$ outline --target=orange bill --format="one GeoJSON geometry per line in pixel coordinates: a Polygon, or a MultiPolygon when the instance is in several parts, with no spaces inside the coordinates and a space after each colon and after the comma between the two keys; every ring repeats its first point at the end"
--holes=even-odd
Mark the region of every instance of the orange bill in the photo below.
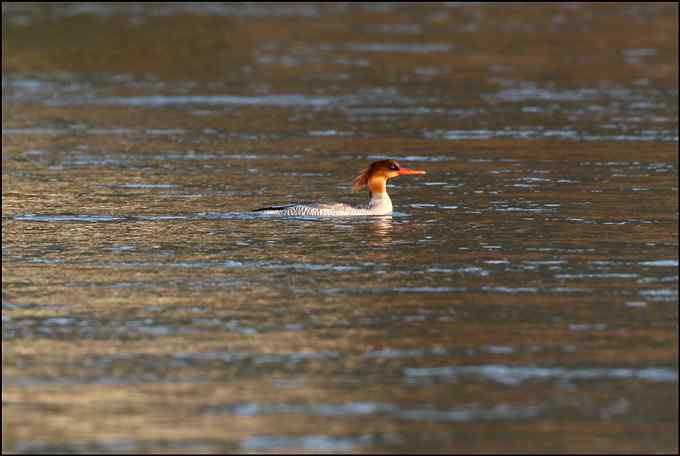
{"type": "Polygon", "coordinates": [[[426,171],[407,168],[401,167],[399,170],[399,175],[416,174],[426,174],[426,171]]]}

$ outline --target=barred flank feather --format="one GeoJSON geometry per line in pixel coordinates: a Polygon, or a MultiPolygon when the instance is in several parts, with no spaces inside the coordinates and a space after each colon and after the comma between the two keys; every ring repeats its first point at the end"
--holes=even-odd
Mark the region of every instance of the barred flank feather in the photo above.
{"type": "Polygon", "coordinates": [[[252,212],[271,211],[282,211],[297,205],[297,203],[285,205],[277,206],[273,206],[260,208],[252,210],[252,212]]]}

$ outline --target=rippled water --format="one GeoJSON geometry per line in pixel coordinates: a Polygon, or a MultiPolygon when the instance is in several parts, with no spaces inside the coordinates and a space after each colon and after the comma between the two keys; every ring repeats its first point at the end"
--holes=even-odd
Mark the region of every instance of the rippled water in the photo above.
{"type": "Polygon", "coordinates": [[[432,5],[122,5],[70,4],[57,7],[3,4],[2,217],[3,452],[264,451],[614,451],[678,451],[678,152],[677,5],[553,5],[536,7],[444,4],[432,5]],[[316,200],[363,203],[367,195],[350,193],[351,181],[369,162],[390,157],[428,173],[389,181],[396,213],[385,217],[319,219],[266,217],[249,211],[263,205],[316,200]]]}

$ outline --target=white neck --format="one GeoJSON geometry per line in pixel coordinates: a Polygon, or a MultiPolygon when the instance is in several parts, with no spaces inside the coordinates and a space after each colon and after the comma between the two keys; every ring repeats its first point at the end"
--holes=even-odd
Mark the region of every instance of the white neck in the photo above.
{"type": "Polygon", "coordinates": [[[376,214],[387,214],[392,212],[393,208],[391,200],[389,196],[386,191],[384,192],[371,192],[368,207],[371,211],[375,211],[376,214]]]}

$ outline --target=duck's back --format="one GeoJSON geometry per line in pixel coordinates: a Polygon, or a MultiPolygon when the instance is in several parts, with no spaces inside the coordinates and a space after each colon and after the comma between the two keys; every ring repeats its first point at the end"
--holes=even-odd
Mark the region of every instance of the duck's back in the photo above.
{"type": "Polygon", "coordinates": [[[386,213],[384,208],[370,207],[355,207],[342,203],[310,203],[308,204],[292,204],[280,206],[274,206],[257,209],[253,212],[259,212],[266,215],[295,216],[324,217],[341,216],[382,215],[386,213]]]}

